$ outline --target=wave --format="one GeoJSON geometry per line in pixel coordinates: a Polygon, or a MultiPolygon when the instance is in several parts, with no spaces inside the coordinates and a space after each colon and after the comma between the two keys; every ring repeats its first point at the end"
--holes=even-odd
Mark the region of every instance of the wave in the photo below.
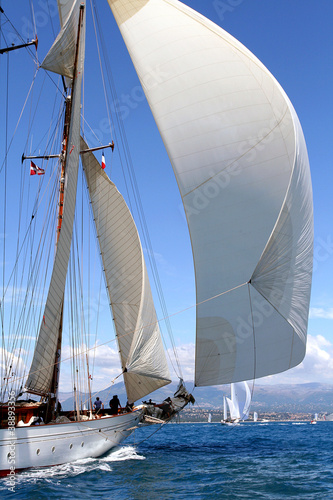
{"type": "Polygon", "coordinates": [[[112,472],[112,463],[129,460],[145,460],[144,456],[137,454],[135,446],[124,446],[115,448],[102,457],[96,458],[87,458],[60,465],[36,469],[30,469],[21,473],[16,476],[16,480],[19,485],[21,482],[28,483],[34,483],[40,480],[43,480],[49,483],[59,480],[71,477],[74,477],[94,471],[98,470],[112,472]]]}

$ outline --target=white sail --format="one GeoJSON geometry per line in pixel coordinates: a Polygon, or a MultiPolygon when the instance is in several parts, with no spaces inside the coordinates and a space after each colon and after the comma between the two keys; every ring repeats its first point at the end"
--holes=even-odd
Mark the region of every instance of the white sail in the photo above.
{"type": "Polygon", "coordinates": [[[76,47],[77,35],[79,16],[80,0],[68,0],[66,1],[58,2],[60,22],[61,22],[61,30],[41,65],[45,69],[57,73],[69,78],[73,78],[74,64],[76,47]]]}
{"type": "Polygon", "coordinates": [[[239,417],[239,412],[237,407],[235,407],[234,402],[234,401],[227,397],[226,398],[227,404],[229,408],[230,418],[231,421],[237,420],[241,417],[239,417]]]}
{"type": "Polygon", "coordinates": [[[197,301],[196,386],[230,383],[261,377],[289,369],[302,361],[305,351],[312,268],[313,226],[312,191],[306,146],[297,116],[286,94],[271,74],[253,54],[225,31],[177,0],[108,0],[134,64],[173,166],[182,197],[188,222],[194,257],[197,301]]]}
{"type": "Polygon", "coordinates": [[[248,418],[250,409],[251,401],[251,393],[247,382],[238,382],[240,383],[231,384],[232,389],[233,399],[234,405],[237,406],[240,419],[245,420],[248,418]],[[234,399],[237,401],[237,405],[235,404],[234,399]]]}
{"type": "Polygon", "coordinates": [[[226,421],[227,419],[227,403],[225,395],[223,398],[223,420],[226,421]]]}
{"type": "Polygon", "coordinates": [[[57,0],[59,15],[60,22],[60,26],[63,27],[70,15],[73,5],[76,1],[77,0],[57,0]]]}
{"type": "MultiPolygon", "coordinates": [[[[90,195],[107,284],[110,301],[112,307],[122,365],[127,394],[129,402],[133,402],[167,384],[171,381],[155,311],[144,258],[138,233],[132,216],[122,196],[103,170],[93,154],[89,152],[81,155],[90,195]]],[[[88,148],[82,138],[81,145],[83,150],[88,148]]]]}
{"type": "Polygon", "coordinates": [[[258,413],[256,412],[253,413],[253,418],[254,422],[257,422],[258,418],[258,413]]]}
{"type": "Polygon", "coordinates": [[[76,77],[74,81],[72,96],[71,125],[68,140],[65,174],[65,188],[63,214],[63,221],[57,247],[54,263],[43,319],[35,349],[34,355],[28,378],[25,386],[27,391],[35,392],[39,394],[46,394],[50,389],[56,355],[66,278],[72,238],[73,225],[75,210],[80,144],[80,121],[81,87],[84,63],[85,43],[85,11],[80,32],[79,53],[76,77]]]}

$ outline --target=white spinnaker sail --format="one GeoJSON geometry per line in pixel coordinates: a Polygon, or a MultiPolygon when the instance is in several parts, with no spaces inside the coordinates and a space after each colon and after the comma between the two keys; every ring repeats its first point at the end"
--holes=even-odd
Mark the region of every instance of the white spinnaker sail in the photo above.
{"type": "Polygon", "coordinates": [[[71,245],[76,198],[80,145],[81,85],[84,65],[85,43],[85,11],[80,32],[80,37],[77,70],[72,93],[71,123],[68,140],[65,175],[65,188],[63,214],[63,220],[58,242],[50,284],[42,323],[36,345],[31,367],[25,387],[27,391],[31,391],[40,394],[46,394],[50,389],[53,373],[58,340],[66,278],[71,245]]]}
{"type": "Polygon", "coordinates": [[[313,218],[311,179],[305,142],[297,116],[283,89],[258,59],[238,41],[219,27],[177,0],[108,0],[128,49],[170,158],[182,196],[191,238],[195,267],[197,302],[196,385],[201,386],[243,381],[283,371],[300,363],[304,357],[312,274],[313,218]]]}
{"type": "MultiPolygon", "coordinates": [[[[156,315],[140,240],[133,218],[122,196],[103,170],[93,154],[89,152],[81,155],[90,195],[107,284],[110,301],[112,308],[123,370],[126,369],[124,377],[128,399],[131,403],[167,384],[171,381],[156,315]]],[[[81,143],[82,151],[88,147],[82,138],[81,143]]]]}
{"type": "Polygon", "coordinates": [[[58,2],[61,30],[41,65],[45,69],[60,74],[68,78],[73,78],[74,64],[75,57],[79,14],[80,0],[69,0],[66,2],[58,2]]]}
{"type": "Polygon", "coordinates": [[[234,404],[234,400],[233,402],[230,398],[226,397],[226,399],[229,409],[230,416],[230,420],[235,421],[233,420],[237,420],[240,418],[239,415],[238,409],[234,404]]]}

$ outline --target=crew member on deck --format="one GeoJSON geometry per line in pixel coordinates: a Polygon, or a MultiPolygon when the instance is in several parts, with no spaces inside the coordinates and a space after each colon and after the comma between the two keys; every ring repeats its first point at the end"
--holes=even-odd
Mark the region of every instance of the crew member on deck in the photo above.
{"type": "Polygon", "coordinates": [[[118,408],[119,406],[121,409],[121,405],[117,395],[114,395],[112,399],[111,399],[109,403],[111,411],[111,415],[112,413],[113,415],[118,413],[118,408]]]}
{"type": "Polygon", "coordinates": [[[103,402],[98,398],[100,397],[96,397],[96,401],[94,403],[94,408],[96,411],[96,412],[100,410],[102,408],[104,408],[103,402]]]}

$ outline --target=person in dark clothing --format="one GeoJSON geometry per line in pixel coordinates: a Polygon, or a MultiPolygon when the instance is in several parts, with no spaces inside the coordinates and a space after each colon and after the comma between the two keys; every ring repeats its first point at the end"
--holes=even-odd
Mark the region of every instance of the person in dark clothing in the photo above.
{"type": "Polygon", "coordinates": [[[111,399],[109,403],[111,411],[111,415],[112,413],[113,415],[118,413],[118,408],[119,406],[121,409],[121,405],[117,395],[114,395],[112,399],[111,399]]]}
{"type": "Polygon", "coordinates": [[[103,402],[98,398],[100,397],[96,397],[96,401],[94,403],[94,409],[97,411],[101,410],[101,408],[104,408],[103,402]]]}

